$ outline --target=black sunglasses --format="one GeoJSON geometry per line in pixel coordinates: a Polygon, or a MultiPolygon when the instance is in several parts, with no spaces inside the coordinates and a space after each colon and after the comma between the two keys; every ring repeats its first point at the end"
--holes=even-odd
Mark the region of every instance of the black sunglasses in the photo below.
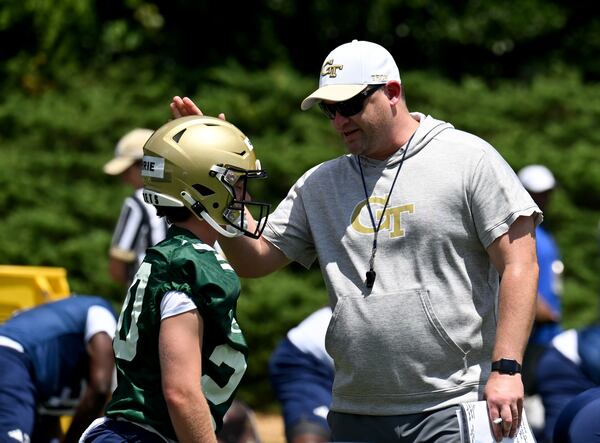
{"type": "Polygon", "coordinates": [[[330,104],[319,102],[319,107],[329,119],[334,119],[336,115],[336,112],[345,117],[350,117],[359,113],[363,109],[365,100],[385,85],[381,84],[372,87],[368,87],[355,96],[347,100],[330,104]]]}

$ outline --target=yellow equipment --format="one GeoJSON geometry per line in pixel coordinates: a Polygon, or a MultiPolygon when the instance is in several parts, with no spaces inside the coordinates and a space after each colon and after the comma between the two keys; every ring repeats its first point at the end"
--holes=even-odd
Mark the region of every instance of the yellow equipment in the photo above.
{"type": "MultiPolygon", "coordinates": [[[[55,267],[0,265],[0,323],[8,319],[14,311],[33,307],[40,304],[64,298],[70,296],[70,291],[67,279],[67,272],[65,268],[55,267]]],[[[72,416],[61,416],[60,420],[62,429],[66,432],[72,420],[72,416]]]]}
{"type": "Polygon", "coordinates": [[[14,311],[32,307],[44,303],[64,298],[70,295],[66,269],[59,267],[20,266],[6,265],[0,265],[0,322],[5,321],[14,311]]]}

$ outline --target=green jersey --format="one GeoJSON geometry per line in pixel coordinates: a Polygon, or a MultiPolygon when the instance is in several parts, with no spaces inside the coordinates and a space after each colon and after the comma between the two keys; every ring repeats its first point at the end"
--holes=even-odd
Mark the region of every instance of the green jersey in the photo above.
{"type": "Polygon", "coordinates": [[[161,318],[161,301],[167,293],[184,293],[192,300],[204,322],[204,331],[202,347],[202,378],[197,387],[203,391],[209,405],[215,430],[220,430],[223,417],[232,402],[234,394],[245,371],[248,350],[245,340],[236,320],[236,305],[240,290],[239,278],[225,259],[187,230],[172,225],[166,239],[148,250],[129,290],[122,308],[113,345],[116,361],[118,385],[106,410],[106,415],[113,418],[120,417],[154,429],[166,438],[176,439],[162,391],[159,355],[159,333],[161,318]]]}

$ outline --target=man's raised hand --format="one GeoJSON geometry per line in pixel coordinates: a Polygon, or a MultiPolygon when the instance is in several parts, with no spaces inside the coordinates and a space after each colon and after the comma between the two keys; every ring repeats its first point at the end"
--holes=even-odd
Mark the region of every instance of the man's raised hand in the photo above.
{"type": "MultiPolygon", "coordinates": [[[[196,115],[203,115],[202,111],[198,107],[190,98],[186,97],[182,98],[178,96],[174,96],[170,104],[170,108],[173,118],[177,118],[185,116],[196,115]]],[[[225,116],[223,112],[218,115],[219,119],[225,120],[225,116]]]]}

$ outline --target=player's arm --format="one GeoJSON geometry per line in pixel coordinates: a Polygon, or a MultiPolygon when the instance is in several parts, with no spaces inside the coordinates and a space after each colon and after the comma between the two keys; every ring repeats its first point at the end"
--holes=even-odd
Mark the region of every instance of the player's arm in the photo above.
{"type": "Polygon", "coordinates": [[[535,321],[539,323],[555,323],[560,321],[560,315],[554,311],[550,305],[546,302],[542,294],[538,292],[536,307],[535,321]]]}
{"type": "Polygon", "coordinates": [[[170,417],[179,442],[184,443],[188,442],[215,443],[216,437],[212,426],[211,415],[208,404],[202,392],[200,383],[202,367],[201,357],[204,323],[197,310],[193,310],[161,320],[159,339],[159,353],[161,368],[162,389],[167,405],[170,417]]]}
{"type": "Polygon", "coordinates": [[[109,259],[109,273],[112,279],[118,283],[122,284],[123,286],[127,286],[128,282],[128,271],[131,264],[117,258],[111,256],[109,259]]]}
{"type": "Polygon", "coordinates": [[[76,409],[70,426],[64,438],[64,442],[77,442],[82,433],[92,421],[101,415],[104,407],[111,394],[112,378],[114,365],[114,361],[111,337],[105,332],[99,332],[92,336],[87,345],[87,351],[89,358],[89,374],[87,386],[76,409]]]}
{"type": "MultiPolygon", "coordinates": [[[[512,223],[507,233],[495,240],[488,248],[488,255],[501,276],[496,340],[491,361],[498,360],[502,358],[515,360],[522,364],[524,351],[528,340],[535,313],[539,269],[537,261],[535,245],[535,229],[533,217],[520,217],[512,223]]],[[[511,375],[492,372],[485,388],[485,394],[491,419],[499,417],[503,419],[502,425],[494,425],[493,430],[497,441],[501,440],[502,436],[514,436],[519,424],[523,404],[524,388],[520,374],[511,375]]]]}
{"type": "Polygon", "coordinates": [[[139,236],[144,224],[144,217],[142,211],[136,202],[135,197],[129,197],[124,200],[122,205],[118,220],[115,226],[109,252],[109,274],[113,280],[125,286],[130,284],[130,273],[137,259],[137,255],[134,249],[135,239],[139,236]],[[138,233],[133,236],[129,233],[138,233]]]}

